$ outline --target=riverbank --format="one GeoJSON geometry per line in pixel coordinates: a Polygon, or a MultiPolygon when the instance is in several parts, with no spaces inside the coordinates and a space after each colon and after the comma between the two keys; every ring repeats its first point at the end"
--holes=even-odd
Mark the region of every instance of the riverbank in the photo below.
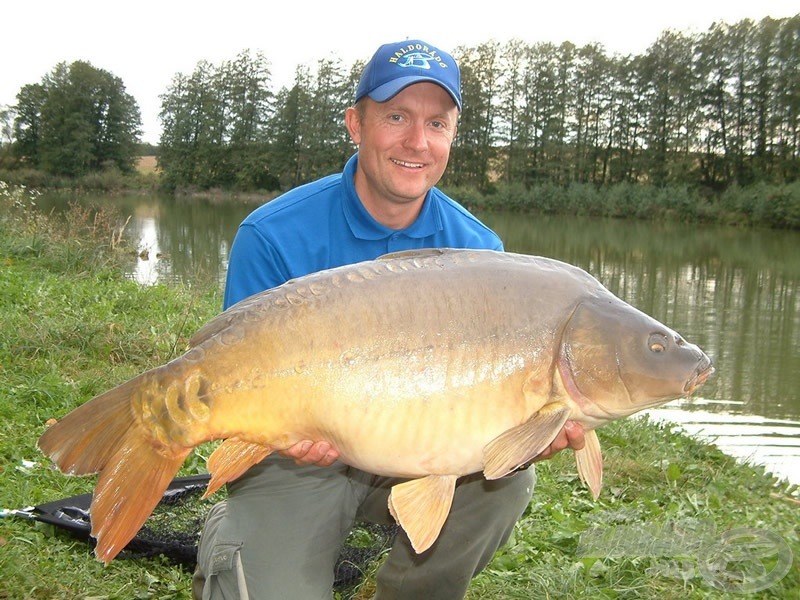
{"type": "MultiPolygon", "coordinates": [[[[582,598],[723,599],[750,586],[756,591],[747,598],[790,598],[800,593],[800,540],[798,536],[798,490],[765,474],[762,469],[746,466],[670,426],[629,418],[599,431],[606,462],[604,490],[596,503],[579,483],[570,452],[537,465],[538,489],[512,540],[473,583],[469,598],[582,598]]],[[[84,212],[71,211],[65,224],[37,212],[28,196],[0,191],[0,418],[0,508],[15,509],[91,491],[93,478],[69,478],[55,471],[34,446],[48,419],[58,418],[99,392],[183,352],[192,333],[219,310],[221,299],[215,286],[204,289],[173,285],[140,286],[120,276],[118,259],[128,251],[111,215],[88,218],[84,212]]],[[[116,560],[107,569],[92,559],[88,545],[50,527],[15,518],[0,519],[0,598],[190,598],[190,573],[161,559],[116,560]]],[[[203,470],[204,459],[194,455],[182,474],[203,470]]],[[[372,581],[369,576],[353,596],[368,599],[372,581]]]]}
{"type": "MultiPolygon", "coordinates": [[[[785,184],[757,183],[746,187],[732,186],[725,190],[713,192],[684,185],[655,186],[647,184],[621,183],[603,187],[581,182],[564,185],[541,183],[527,188],[519,184],[497,182],[484,192],[471,187],[454,187],[442,185],[444,191],[472,210],[514,212],[543,215],[564,215],[669,221],[799,230],[800,226],[800,182],[785,184]]],[[[161,175],[154,156],[140,157],[134,173],[126,175],[114,169],[93,173],[77,179],[64,178],[29,169],[0,170],[0,181],[41,190],[96,192],[116,194],[128,191],[163,191],[161,175]]],[[[216,202],[238,202],[256,205],[269,201],[278,195],[278,191],[213,189],[176,189],[176,195],[216,202]]]]}

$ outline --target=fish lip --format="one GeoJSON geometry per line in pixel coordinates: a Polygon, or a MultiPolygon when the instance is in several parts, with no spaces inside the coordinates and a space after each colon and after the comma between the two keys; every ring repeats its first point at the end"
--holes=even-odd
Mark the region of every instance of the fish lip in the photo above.
{"type": "Polygon", "coordinates": [[[699,366],[697,371],[692,378],[689,379],[685,385],[683,390],[686,395],[690,395],[699,387],[704,384],[715,371],[714,367],[709,360],[707,363],[704,363],[699,366]]]}

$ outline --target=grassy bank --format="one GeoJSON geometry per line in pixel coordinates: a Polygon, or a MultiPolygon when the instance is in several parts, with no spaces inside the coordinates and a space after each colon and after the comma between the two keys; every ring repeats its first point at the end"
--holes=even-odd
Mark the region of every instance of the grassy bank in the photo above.
{"type": "MultiPolygon", "coordinates": [[[[722,599],[744,589],[741,577],[746,574],[763,588],[745,597],[785,599],[800,595],[800,549],[797,490],[668,427],[633,419],[611,424],[599,433],[607,461],[604,492],[596,503],[578,481],[570,452],[538,465],[539,481],[534,499],[510,543],[472,584],[469,599],[543,598],[722,599]],[[725,534],[743,527],[757,534],[753,539],[725,534]]],[[[218,290],[167,286],[141,287],[120,277],[118,265],[127,255],[119,226],[125,219],[108,213],[97,217],[75,209],[65,222],[55,222],[34,210],[28,193],[0,188],[0,508],[16,509],[92,490],[93,478],[68,478],[55,471],[34,446],[48,419],[56,418],[100,392],[183,351],[190,335],[219,309],[218,290]]],[[[0,598],[189,598],[190,573],[161,559],[114,560],[107,568],[94,560],[87,544],[49,526],[11,517],[0,519],[0,598]]],[[[351,594],[360,599],[370,598],[371,577],[351,594]]],[[[202,460],[194,457],[183,473],[201,470],[202,460]]]]}
{"type": "Polygon", "coordinates": [[[451,188],[445,190],[470,208],[484,210],[509,211],[536,214],[556,214],[648,220],[669,220],[681,222],[696,222],[789,229],[800,229],[800,182],[782,185],[759,183],[745,187],[734,186],[712,194],[690,186],[672,185],[661,187],[651,185],[622,183],[609,186],[575,183],[564,186],[549,184],[538,184],[529,188],[513,183],[499,183],[488,193],[482,193],[472,188],[451,188]]]}
{"type": "MultiPolygon", "coordinates": [[[[800,182],[785,184],[757,183],[746,187],[732,186],[725,190],[712,192],[687,185],[672,184],[662,187],[645,184],[622,183],[605,186],[583,183],[560,185],[541,183],[528,187],[515,183],[498,182],[485,192],[472,187],[445,187],[444,191],[471,209],[483,211],[503,211],[551,215],[570,215],[648,220],[669,220],[681,222],[698,222],[747,227],[762,227],[800,230],[800,182]]],[[[163,181],[154,156],[142,156],[137,162],[135,172],[128,175],[112,168],[76,179],[65,178],[30,169],[0,170],[0,180],[33,188],[53,190],[77,190],[112,194],[127,190],[146,191],[162,190],[163,181]]],[[[215,188],[210,190],[188,189],[178,190],[179,194],[207,198],[228,198],[232,201],[267,201],[278,195],[277,191],[240,191],[215,188]]]]}

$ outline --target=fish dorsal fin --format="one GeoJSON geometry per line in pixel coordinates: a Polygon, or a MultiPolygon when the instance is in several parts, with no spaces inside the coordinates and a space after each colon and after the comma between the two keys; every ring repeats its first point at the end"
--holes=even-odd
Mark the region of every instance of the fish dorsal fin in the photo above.
{"type": "Polygon", "coordinates": [[[201,344],[229,326],[242,318],[237,314],[225,311],[219,314],[204,325],[189,339],[189,347],[195,347],[201,344]]]}
{"type": "Polygon", "coordinates": [[[393,486],[389,498],[388,506],[392,515],[407,534],[415,551],[419,554],[428,549],[436,540],[449,513],[458,476],[454,475],[431,475],[426,477],[412,480],[393,486]]]}
{"type": "MultiPolygon", "coordinates": [[[[257,314],[269,309],[269,303],[264,301],[264,297],[272,295],[278,296],[283,286],[279,286],[264,290],[243,299],[229,307],[224,311],[217,315],[196,331],[189,341],[189,347],[196,347],[227,328],[236,326],[243,321],[255,320],[257,314]]],[[[284,285],[291,283],[294,280],[288,280],[284,285]]]]}
{"type": "Polygon", "coordinates": [[[585,444],[583,449],[575,451],[575,455],[578,473],[582,482],[588,486],[592,494],[593,499],[597,500],[601,491],[603,474],[603,460],[599,441],[595,430],[585,432],[585,444]]]}
{"type": "Polygon", "coordinates": [[[568,418],[571,409],[562,402],[555,402],[544,406],[525,422],[505,432],[490,442],[484,449],[484,475],[487,480],[497,479],[506,475],[533,459],[545,449],[553,440],[561,429],[568,418]]]}
{"type": "Polygon", "coordinates": [[[211,476],[207,489],[203,497],[206,498],[215,492],[226,483],[238,478],[249,468],[262,460],[273,451],[270,447],[245,441],[237,438],[228,438],[217,447],[207,461],[207,467],[211,476]]]}

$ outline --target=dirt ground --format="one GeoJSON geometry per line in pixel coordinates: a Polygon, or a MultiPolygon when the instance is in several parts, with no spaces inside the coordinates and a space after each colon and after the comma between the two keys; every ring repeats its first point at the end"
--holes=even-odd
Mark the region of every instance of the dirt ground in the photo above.
{"type": "Polygon", "coordinates": [[[156,171],[157,167],[157,162],[155,156],[142,156],[137,159],[136,166],[137,170],[142,173],[151,173],[156,171]]]}

